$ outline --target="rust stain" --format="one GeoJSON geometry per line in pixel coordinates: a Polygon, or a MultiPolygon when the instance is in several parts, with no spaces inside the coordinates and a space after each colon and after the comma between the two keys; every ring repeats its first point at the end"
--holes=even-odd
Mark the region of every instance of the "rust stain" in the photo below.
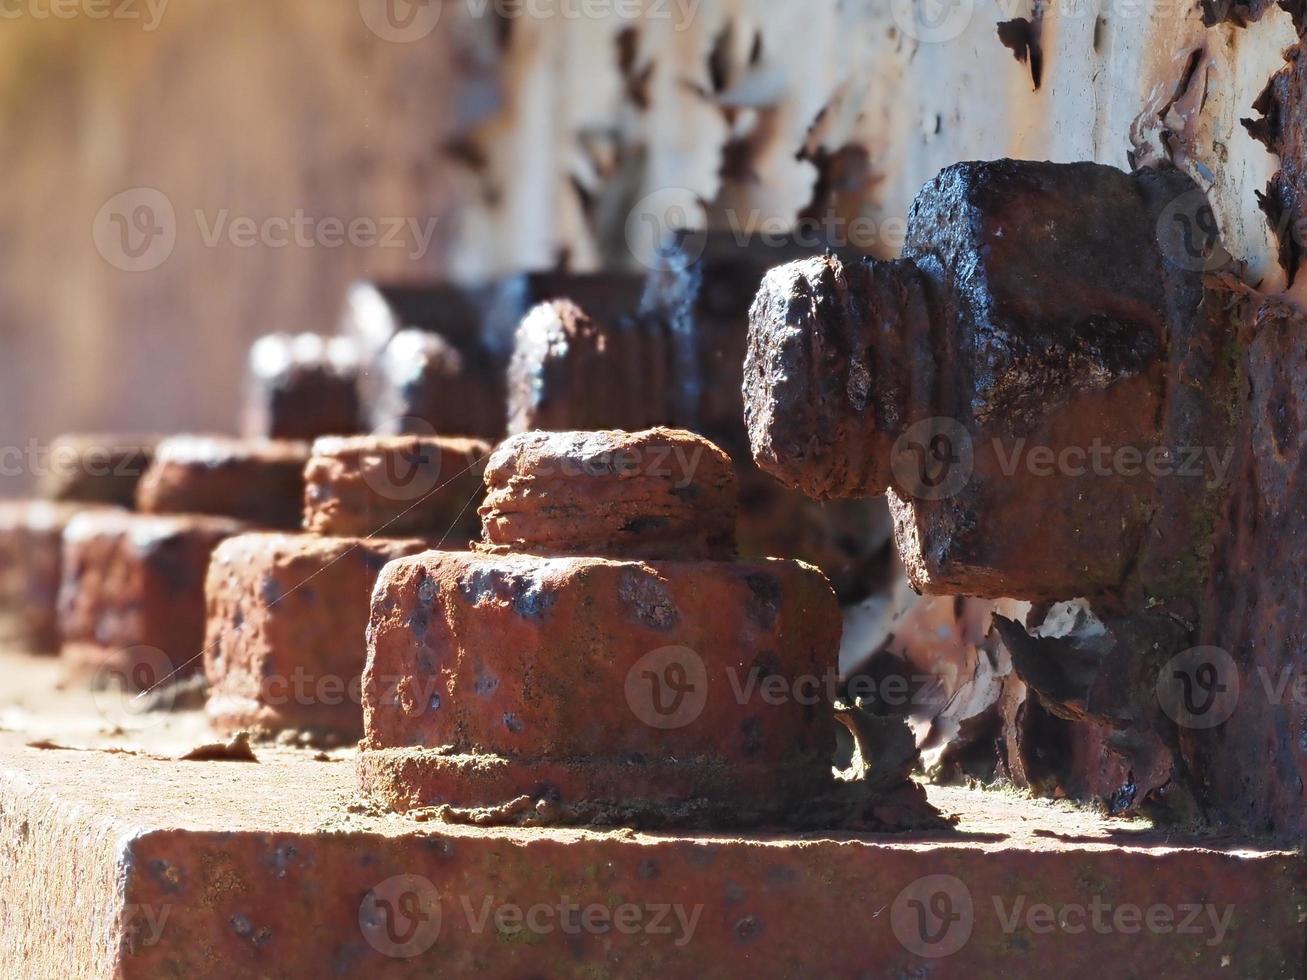
{"type": "Polygon", "coordinates": [[[1243,119],[1243,124],[1250,134],[1280,158],[1280,169],[1272,178],[1265,191],[1257,193],[1258,202],[1278,242],[1279,260],[1286,273],[1289,285],[1293,284],[1303,254],[1297,234],[1302,226],[1307,190],[1307,106],[1304,102],[1304,94],[1307,90],[1307,61],[1304,57],[1304,47],[1301,42],[1286,51],[1286,66],[1274,75],[1253,105],[1260,118],[1243,119]]]}
{"type": "Polygon", "coordinates": [[[632,26],[624,29],[617,35],[616,42],[618,49],[618,66],[624,82],[626,98],[642,112],[647,112],[651,103],[649,88],[655,67],[655,63],[651,61],[642,65],[639,56],[639,47],[640,33],[637,27],[632,26]]]}
{"type": "Polygon", "coordinates": [[[1277,7],[1286,12],[1292,17],[1297,29],[1301,33],[1307,23],[1307,2],[1303,0],[1201,0],[1201,5],[1204,25],[1211,27],[1221,23],[1230,23],[1240,28],[1246,28],[1263,17],[1268,10],[1277,7]]]}
{"type": "Polygon", "coordinates": [[[1041,88],[1043,72],[1043,54],[1041,44],[1040,16],[1036,14],[1033,18],[1018,18],[998,23],[997,28],[998,39],[1012,51],[1017,61],[1023,64],[1028,64],[1035,90],[1041,88]]]}

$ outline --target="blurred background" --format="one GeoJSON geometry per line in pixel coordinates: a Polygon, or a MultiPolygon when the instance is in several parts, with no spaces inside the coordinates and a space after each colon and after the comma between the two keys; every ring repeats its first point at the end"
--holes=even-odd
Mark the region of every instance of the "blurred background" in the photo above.
{"type": "MultiPolygon", "coordinates": [[[[895,255],[911,196],[938,169],[960,159],[1008,156],[1143,165],[1169,156],[1209,189],[1228,245],[1266,290],[1284,283],[1257,197],[1279,164],[1239,123],[1296,36],[1289,15],[1270,5],[1254,31],[1231,22],[1205,27],[1197,4],[989,0],[353,0],[317,4],[283,0],[5,0],[0,20],[0,447],[25,447],[70,429],[234,431],[248,342],[267,331],[334,330],[348,283],[366,277],[476,281],[521,269],[640,268],[639,230],[646,221],[730,230],[796,228],[877,255],[895,255]]],[[[0,496],[26,492],[33,475],[9,455],[0,496]]]]}

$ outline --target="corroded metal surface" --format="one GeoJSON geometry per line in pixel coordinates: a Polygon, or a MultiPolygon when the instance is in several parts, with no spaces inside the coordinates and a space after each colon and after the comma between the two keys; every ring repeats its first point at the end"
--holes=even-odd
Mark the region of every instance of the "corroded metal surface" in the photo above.
{"type": "Polygon", "coordinates": [[[327,744],[353,743],[363,734],[360,680],[365,658],[369,598],[379,572],[388,561],[429,550],[429,543],[420,539],[323,537],[310,534],[254,533],[229,538],[215,549],[208,566],[205,587],[207,618],[202,661],[208,688],[207,713],[214,726],[225,735],[246,731],[267,737],[294,736],[308,742],[327,744]]]}
{"type": "Polygon", "coordinates": [[[1205,593],[1201,643],[1210,648],[1205,676],[1195,675],[1194,699],[1202,711],[1182,733],[1185,751],[1202,775],[1202,800],[1212,811],[1229,814],[1251,830],[1302,834],[1307,827],[1304,786],[1307,775],[1307,699],[1304,695],[1303,652],[1307,639],[1307,611],[1301,587],[1302,556],[1307,545],[1307,484],[1304,480],[1307,416],[1303,393],[1307,388],[1307,322],[1298,310],[1273,300],[1262,302],[1251,318],[1256,334],[1248,346],[1249,402],[1240,435],[1241,454],[1236,492],[1220,527],[1216,571],[1205,593]]]}
{"type": "MultiPolygon", "coordinates": [[[[842,601],[857,601],[874,592],[890,573],[885,551],[888,519],[882,504],[857,501],[817,504],[782,487],[761,473],[749,458],[740,397],[749,308],[758,283],[772,262],[812,252],[787,238],[779,242],[687,234],[673,237],[660,248],[657,264],[648,275],[639,310],[619,311],[593,288],[568,291],[568,297],[535,307],[520,323],[508,372],[510,432],[617,428],[635,431],[655,425],[673,425],[706,435],[733,456],[740,488],[739,541],[744,555],[758,557],[791,555],[817,565],[830,577],[842,601]]],[[[553,277],[558,290],[588,282],[590,277],[553,277]]]]}
{"type": "MultiPolygon", "coordinates": [[[[1232,396],[1222,358],[1229,325],[1205,308],[1200,276],[1214,246],[1191,227],[1205,207],[1200,191],[1175,170],[1131,174],[1091,164],[1057,165],[1001,161],[951,167],[925,187],[914,205],[903,262],[844,262],[832,255],[772,270],[754,306],[746,374],[746,413],[756,460],[779,478],[816,496],[889,494],[899,549],[915,587],[928,592],[1052,601],[1124,588],[1175,484],[1210,508],[1216,504],[1206,487],[1225,474],[1177,469],[1181,453],[1227,450],[1231,435],[1218,423],[1232,396]]],[[[1199,542],[1156,559],[1151,578],[1181,577],[1199,542]]]]}
{"type": "Polygon", "coordinates": [[[4,843],[0,968],[12,976],[76,975],[265,977],[269,975],[410,978],[438,975],[671,977],[928,976],[944,979],[1057,972],[1070,978],[1112,962],[1137,975],[1284,978],[1301,975],[1303,867],[1301,856],[1220,839],[1188,839],[1058,806],[972,791],[933,790],[935,804],[961,817],[956,831],[923,835],[742,836],[459,827],[349,809],[349,765],[314,761],[308,753],[260,753],[260,763],[187,762],[84,751],[41,751],[7,744],[0,752],[0,838],[4,843]]]}
{"type": "Polygon", "coordinates": [[[433,552],[395,562],[383,570],[374,593],[364,685],[365,732],[359,769],[365,793],[400,811],[435,808],[454,819],[490,823],[565,823],[687,827],[754,826],[920,826],[936,819],[908,775],[917,751],[901,722],[864,715],[860,705],[835,703],[841,615],[829,583],[817,569],[796,560],[735,558],[736,481],[734,464],[722,450],[685,429],[638,432],[525,433],[508,439],[495,453],[486,471],[485,541],[471,554],[433,552]],[[838,780],[832,773],[837,717],[849,727],[860,749],[852,768],[838,780]]]}

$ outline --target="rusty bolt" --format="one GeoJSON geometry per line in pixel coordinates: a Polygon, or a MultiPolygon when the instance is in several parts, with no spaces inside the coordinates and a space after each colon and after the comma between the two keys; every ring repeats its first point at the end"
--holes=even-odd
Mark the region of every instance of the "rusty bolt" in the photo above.
{"type": "Polygon", "coordinates": [[[1061,165],[1003,160],[950,166],[924,188],[912,208],[903,259],[844,262],[831,254],[771,270],[753,306],[744,391],[752,451],[761,468],[814,497],[889,495],[899,549],[914,585],[922,592],[1041,600],[1095,595],[1122,588],[1129,576],[1146,569],[1151,589],[1178,591],[1191,584],[1202,510],[1211,508],[1224,479],[1231,388],[1222,356],[1231,335],[1204,304],[1203,278],[1217,249],[1203,195],[1187,177],[1172,169],[1128,173],[1090,163],[1061,165]]]}
{"type": "Polygon", "coordinates": [[[365,792],[399,810],[442,805],[491,821],[618,822],[642,825],[748,824],[778,819],[783,809],[832,789],[833,701],[801,686],[801,678],[820,679],[835,667],[841,627],[838,607],[828,581],[813,567],[789,560],[741,560],[734,558],[735,474],[728,456],[708,441],[684,430],[656,429],[643,432],[528,433],[510,438],[493,454],[486,473],[485,542],[473,553],[429,552],[387,564],[374,592],[364,684],[365,730],[360,765],[365,792]]]}
{"type": "MultiPolygon", "coordinates": [[[[889,519],[882,506],[862,500],[821,506],[777,485],[750,461],[739,401],[748,328],[748,306],[769,261],[777,261],[778,251],[759,242],[749,246],[711,236],[706,242],[683,241],[664,255],[665,266],[652,273],[645,305],[638,314],[598,313],[577,302],[562,298],[538,305],[520,322],[507,374],[510,435],[531,430],[558,431],[620,429],[634,431],[667,424],[700,433],[731,454],[737,465],[739,492],[738,538],[743,555],[791,555],[823,568],[843,601],[860,601],[881,576],[889,519]]],[[[789,247],[782,256],[812,253],[789,247]]]]}
{"type": "Polygon", "coordinates": [[[320,436],[353,434],[364,430],[358,386],[361,369],[357,345],[350,337],[327,337],[311,333],[293,334],[278,333],[262,336],[252,345],[249,356],[244,426],[246,436],[308,441],[320,436]]]}
{"type": "Polygon", "coordinates": [[[664,324],[653,317],[622,316],[611,322],[598,320],[571,300],[557,299],[536,306],[523,319],[515,335],[515,346],[507,371],[509,435],[531,430],[554,431],[615,428],[637,430],[673,421],[672,340],[664,324]]]}

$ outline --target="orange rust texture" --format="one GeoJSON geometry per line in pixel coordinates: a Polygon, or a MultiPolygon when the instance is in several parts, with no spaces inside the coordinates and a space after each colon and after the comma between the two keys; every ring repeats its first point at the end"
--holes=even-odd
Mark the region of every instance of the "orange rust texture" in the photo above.
{"type": "Polygon", "coordinates": [[[450,546],[461,546],[475,533],[484,465],[492,445],[479,439],[408,435],[379,437],[327,438],[315,441],[305,472],[304,528],[312,533],[342,536],[420,536],[450,546]]]}
{"type": "Polygon", "coordinates": [[[1302,695],[1302,652],[1307,643],[1307,609],[1301,586],[1302,555],[1307,547],[1307,482],[1304,478],[1304,451],[1307,441],[1307,320],[1295,309],[1271,299],[1252,315],[1258,331],[1248,351],[1249,399],[1240,441],[1237,488],[1218,537],[1217,569],[1206,594],[1202,641],[1226,651],[1237,676],[1222,668],[1219,680],[1228,685],[1237,684],[1238,701],[1230,717],[1220,726],[1185,732],[1185,750],[1205,775],[1204,798],[1212,808],[1231,813],[1252,831],[1302,834],[1307,827],[1303,798],[1307,769],[1307,702],[1302,695]]]}
{"type": "MultiPolygon", "coordinates": [[[[198,672],[205,627],[204,579],[211,553],[223,539],[250,529],[248,524],[222,517],[141,515],[108,511],[82,513],[69,524],[64,536],[63,575],[59,604],[65,656],[91,671],[102,667],[123,673],[129,683],[138,681],[136,669],[142,662],[156,672],[165,659],[173,668],[188,674],[198,672]]],[[[144,688],[164,679],[160,676],[147,676],[137,685],[144,688]]]]}
{"type": "Polygon", "coordinates": [[[693,837],[616,832],[483,830],[339,813],[338,801],[349,792],[349,767],[311,762],[305,755],[257,764],[165,762],[87,752],[46,752],[8,747],[0,751],[0,926],[0,968],[7,976],[118,975],[126,980],[178,976],[317,976],[414,978],[434,975],[696,977],[908,975],[926,970],[941,980],[989,975],[1084,974],[1085,964],[1123,963],[1142,976],[1292,977],[1301,967],[1302,856],[1137,830],[1122,847],[1111,827],[1084,813],[957,791],[938,800],[964,814],[958,836],[693,837]],[[678,906],[697,923],[692,931],[513,929],[479,918],[484,907],[557,905],[564,900],[611,910],[621,904],[678,906]],[[957,954],[928,960],[902,943],[914,921],[903,889],[926,874],[950,875],[964,887],[973,926],[957,954]],[[1084,908],[1097,898],[1109,908],[1159,906],[1181,916],[1204,902],[1230,917],[1225,932],[1134,929],[1031,930],[1030,906],[1084,908]],[[391,933],[378,900],[399,902],[404,876],[430,900],[419,911],[440,913],[438,924],[391,906],[391,933]],[[1022,902],[1016,928],[1007,931],[996,907],[1010,914],[1022,902]]]}
{"type": "Polygon", "coordinates": [[[728,558],[734,555],[737,510],[737,479],[731,459],[710,441],[683,430],[654,429],[641,432],[525,433],[506,442],[492,455],[486,471],[487,499],[482,508],[486,549],[502,553],[596,555],[645,558],[728,558]]]}
{"type": "MultiPolygon", "coordinates": [[[[500,757],[525,767],[593,760],[621,773],[630,799],[681,799],[691,788],[710,796],[728,783],[737,786],[740,807],[764,800],[798,799],[826,783],[834,747],[831,719],[821,705],[786,696],[769,704],[758,686],[779,677],[788,693],[801,677],[826,678],[833,669],[840,628],[838,606],[823,575],[793,562],[651,562],[432,553],[393,563],[383,571],[374,599],[365,681],[365,749],[411,748],[500,757]],[[703,665],[703,679],[693,680],[697,707],[683,725],[663,729],[631,699],[627,678],[649,654],[678,647],[685,662],[703,665]],[[676,784],[666,777],[680,767],[676,784]]],[[[447,779],[438,788],[418,782],[403,788],[405,805],[489,802],[456,798],[465,788],[447,779]]],[[[585,798],[585,775],[554,787],[568,804],[585,798]]]]}
{"type": "Polygon", "coordinates": [[[362,734],[360,679],[366,654],[365,638],[371,592],[378,573],[387,561],[424,551],[429,545],[421,540],[326,538],[309,535],[249,534],[229,539],[218,546],[208,567],[206,588],[207,614],[204,667],[210,687],[208,713],[215,726],[224,733],[248,729],[261,733],[300,732],[317,740],[336,743],[356,741],[362,734]]]}
{"type": "Polygon", "coordinates": [[[0,502],[0,631],[7,642],[21,642],[36,653],[58,652],[60,640],[57,607],[62,567],[63,529],[83,505],[32,501],[28,502],[0,502]]]}
{"type": "Polygon", "coordinates": [[[173,436],[159,443],[153,463],[138,486],[137,505],[142,512],[154,514],[204,514],[230,517],[273,528],[294,529],[300,527],[304,485],[304,469],[309,457],[309,445],[303,442],[253,439],[246,440],[201,436],[173,436]]]}

